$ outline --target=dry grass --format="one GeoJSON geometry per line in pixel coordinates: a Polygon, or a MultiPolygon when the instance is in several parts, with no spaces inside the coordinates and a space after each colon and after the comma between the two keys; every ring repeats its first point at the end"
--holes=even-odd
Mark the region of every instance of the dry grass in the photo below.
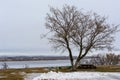
{"type": "Polygon", "coordinates": [[[24,75],[25,77],[26,73],[35,73],[44,72],[48,72],[47,69],[41,68],[28,68],[24,69],[4,69],[6,70],[1,69],[0,72],[0,77],[1,75],[0,80],[24,80],[24,75]]]}
{"type": "Polygon", "coordinates": [[[118,66],[113,66],[115,65],[111,66],[97,66],[96,72],[97,71],[104,72],[120,72],[120,65],[118,66]]]}
{"type": "MultiPolygon", "coordinates": [[[[39,73],[48,72],[52,70],[53,71],[59,72],[57,71],[66,72],[70,72],[71,70],[69,66],[67,67],[58,67],[44,68],[32,68],[18,69],[10,69],[2,70],[1,68],[0,72],[0,76],[3,76],[1,77],[0,78],[0,80],[24,80],[24,76],[26,76],[26,73],[39,73]]],[[[76,71],[92,71],[107,72],[120,72],[120,66],[97,66],[97,68],[95,69],[79,69],[76,71]]]]}
{"type": "Polygon", "coordinates": [[[22,73],[21,75],[19,71],[14,69],[15,70],[11,69],[7,69],[5,70],[0,70],[0,76],[2,76],[2,78],[0,78],[0,80],[24,80],[23,77],[22,73]]]}

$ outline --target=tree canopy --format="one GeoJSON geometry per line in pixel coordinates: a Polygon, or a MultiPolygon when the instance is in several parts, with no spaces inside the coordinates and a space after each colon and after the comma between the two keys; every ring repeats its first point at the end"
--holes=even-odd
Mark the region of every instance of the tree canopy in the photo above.
{"type": "Polygon", "coordinates": [[[50,9],[50,13],[47,14],[46,21],[46,28],[52,33],[52,37],[48,39],[50,40],[50,41],[53,45],[56,50],[68,50],[69,55],[71,63],[73,69],[76,69],[80,60],[84,57],[90,52],[88,51],[103,49],[111,49],[112,47],[112,43],[114,40],[114,36],[113,34],[117,31],[117,27],[119,26],[111,25],[108,23],[107,22],[106,17],[103,17],[97,14],[98,13],[89,12],[91,11],[85,12],[81,10],[79,10],[74,6],[70,6],[66,5],[61,9],[51,7],[50,9]],[[73,56],[74,52],[71,50],[74,48],[78,49],[79,55],[78,55],[76,60],[74,64],[73,60],[73,56]]]}

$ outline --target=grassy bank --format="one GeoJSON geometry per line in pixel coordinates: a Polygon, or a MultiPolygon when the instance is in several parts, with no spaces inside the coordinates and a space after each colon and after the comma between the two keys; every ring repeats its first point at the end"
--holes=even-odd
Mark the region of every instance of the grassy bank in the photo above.
{"type": "Polygon", "coordinates": [[[24,76],[28,73],[37,73],[44,72],[48,72],[48,69],[42,68],[27,68],[23,69],[1,69],[0,72],[0,80],[24,80],[24,76]]]}
{"type": "MultiPolygon", "coordinates": [[[[6,70],[1,69],[0,72],[0,80],[24,80],[24,75],[25,77],[27,73],[39,73],[48,72],[52,70],[53,71],[59,72],[57,71],[66,72],[70,72],[71,70],[69,66],[66,67],[58,67],[44,68],[31,68],[17,69],[4,69],[6,70]]],[[[120,66],[97,66],[97,68],[95,69],[77,69],[77,71],[92,71],[107,72],[120,72],[120,66]]]]}

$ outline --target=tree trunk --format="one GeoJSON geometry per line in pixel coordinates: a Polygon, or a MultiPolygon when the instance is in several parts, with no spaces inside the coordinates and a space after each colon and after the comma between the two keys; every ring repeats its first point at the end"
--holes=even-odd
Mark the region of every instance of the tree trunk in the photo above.
{"type": "Polygon", "coordinates": [[[74,66],[73,59],[72,52],[70,48],[69,43],[67,38],[65,38],[65,40],[69,54],[70,62],[71,62],[72,70],[74,70],[74,66]]]}
{"type": "Polygon", "coordinates": [[[77,59],[74,66],[75,68],[76,69],[78,65],[78,64],[80,61],[81,60],[77,58],[77,59]]]}
{"type": "MultiPolygon", "coordinates": [[[[79,61],[80,63],[82,51],[82,46],[81,46],[80,50],[79,55],[77,58],[76,63],[75,61],[75,66],[73,67],[77,68],[79,61]]],[[[82,43],[80,44],[82,45],[82,43]]]]}
{"type": "Polygon", "coordinates": [[[69,47],[67,48],[69,52],[69,56],[72,68],[72,70],[74,70],[74,66],[72,53],[70,48],[69,47]]]}
{"type": "Polygon", "coordinates": [[[77,68],[78,64],[83,57],[85,57],[88,52],[90,48],[91,47],[88,47],[83,55],[81,55],[82,51],[80,51],[80,53],[75,63],[75,70],[77,68]]]}

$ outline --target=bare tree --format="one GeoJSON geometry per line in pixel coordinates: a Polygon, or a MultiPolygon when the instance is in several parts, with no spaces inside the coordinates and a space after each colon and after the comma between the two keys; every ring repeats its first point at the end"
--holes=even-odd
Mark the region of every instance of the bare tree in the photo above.
{"type": "Polygon", "coordinates": [[[106,63],[105,56],[100,54],[92,56],[93,57],[95,57],[90,59],[90,63],[94,65],[104,65],[106,63]]]}
{"type": "Polygon", "coordinates": [[[110,54],[106,54],[106,65],[117,65],[120,61],[120,56],[118,55],[113,54],[115,53],[108,53],[110,54]]]}
{"type": "Polygon", "coordinates": [[[82,10],[77,10],[76,7],[72,6],[67,6],[67,5],[63,7],[62,10],[55,8],[50,8],[50,12],[52,13],[48,13],[46,19],[46,28],[50,30],[51,33],[52,31],[52,37],[48,39],[51,41],[53,45],[56,50],[68,50],[71,63],[72,67],[72,69],[76,69],[80,60],[87,55],[89,51],[103,49],[108,48],[106,49],[111,49],[112,41],[113,43],[114,39],[113,32],[114,34],[117,30],[117,26],[107,24],[106,19],[105,17],[100,17],[102,16],[95,14],[97,13],[87,12],[82,12],[82,10]],[[79,55],[78,55],[75,63],[73,63],[73,48],[74,48],[78,49],[79,55]]]}
{"type": "Polygon", "coordinates": [[[6,70],[7,68],[8,70],[8,65],[5,61],[2,65],[4,67],[2,69],[6,70]]]}
{"type": "Polygon", "coordinates": [[[120,63],[120,55],[117,55],[113,53],[108,53],[105,55],[99,55],[99,54],[95,56],[94,57],[96,58],[92,58],[90,61],[92,64],[97,65],[116,65],[120,63]]]}

